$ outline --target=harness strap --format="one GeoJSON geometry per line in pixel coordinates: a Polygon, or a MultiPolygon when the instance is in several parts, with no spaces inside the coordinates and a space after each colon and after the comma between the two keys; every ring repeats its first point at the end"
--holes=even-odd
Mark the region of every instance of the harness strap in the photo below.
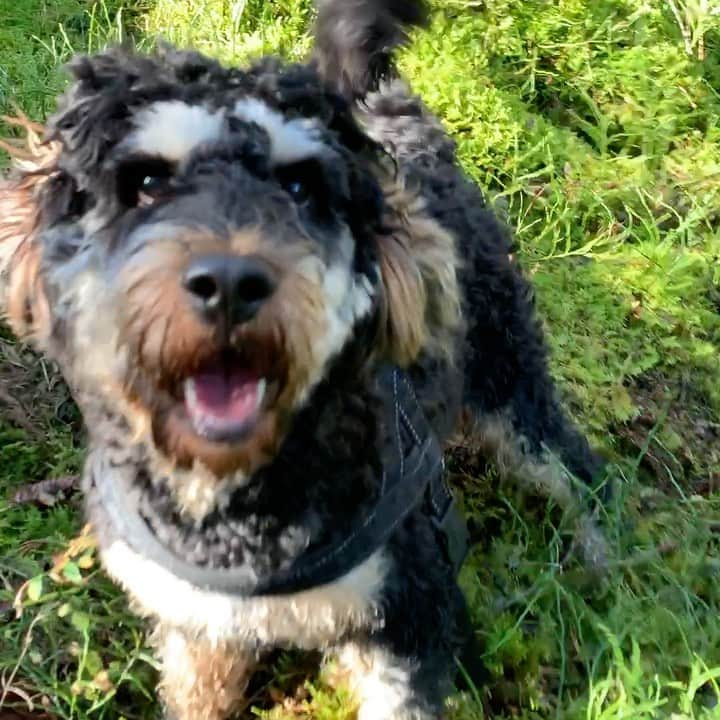
{"type": "MultiPolygon", "coordinates": [[[[452,565],[455,575],[459,573],[469,550],[469,536],[466,523],[458,508],[452,491],[446,481],[445,464],[441,454],[441,466],[438,472],[433,473],[426,484],[424,509],[431,518],[447,560],[452,565]]],[[[406,374],[394,369],[396,380],[406,388],[400,399],[400,414],[409,422],[403,408],[412,407],[417,414],[416,425],[420,425],[423,432],[433,435],[416,397],[411,381],[406,374]]]]}
{"type": "Polygon", "coordinates": [[[379,384],[385,406],[384,421],[383,474],[380,498],[370,512],[353,523],[351,533],[339,543],[305,551],[290,566],[260,579],[249,567],[222,569],[197,566],[176,555],[163,544],[138,511],[136,492],[122,471],[99,458],[93,465],[91,481],[97,489],[101,501],[118,533],[132,549],[197,587],[212,591],[242,596],[272,595],[294,593],[334,581],[367,559],[388,540],[403,520],[421,505],[432,518],[448,558],[457,571],[464,560],[467,548],[466,530],[444,478],[442,448],[428,424],[407,375],[396,368],[386,368],[380,373],[379,384]]]}

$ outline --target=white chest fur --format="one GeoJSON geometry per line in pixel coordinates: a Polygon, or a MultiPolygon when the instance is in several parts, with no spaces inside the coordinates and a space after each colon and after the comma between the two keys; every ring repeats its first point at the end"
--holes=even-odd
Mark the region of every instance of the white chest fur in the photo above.
{"type": "Polygon", "coordinates": [[[123,540],[116,540],[100,553],[105,569],[128,592],[139,611],[164,623],[205,637],[212,642],[234,641],[251,646],[289,646],[305,649],[319,649],[334,644],[349,630],[377,626],[381,621],[379,610],[380,593],[389,563],[381,549],[364,562],[333,583],[289,595],[243,598],[199,589],[136,553],[123,540]]]}

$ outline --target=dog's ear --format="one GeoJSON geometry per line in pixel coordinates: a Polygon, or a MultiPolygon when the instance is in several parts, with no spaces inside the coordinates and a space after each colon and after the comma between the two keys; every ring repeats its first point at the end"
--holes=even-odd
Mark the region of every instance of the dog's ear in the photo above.
{"type": "Polygon", "coordinates": [[[452,362],[456,336],[462,325],[461,305],[458,278],[458,260],[454,237],[443,229],[426,211],[422,199],[396,185],[386,195],[389,217],[388,232],[378,237],[378,248],[383,289],[381,325],[383,334],[385,356],[401,366],[411,365],[422,352],[429,356],[444,357],[452,362]]]}
{"type": "Polygon", "coordinates": [[[321,76],[337,92],[350,99],[363,97],[376,88],[381,79],[393,74],[393,51],[407,41],[409,31],[414,27],[427,25],[429,8],[424,0],[317,0],[318,14],[314,30],[315,40],[314,56],[321,76]]]}
{"type": "Polygon", "coordinates": [[[1,147],[10,154],[15,166],[13,174],[0,182],[0,312],[8,321],[13,331],[19,336],[41,341],[49,327],[49,310],[40,273],[41,251],[36,237],[41,215],[41,192],[55,171],[58,153],[57,146],[43,144],[40,140],[42,128],[24,119],[4,119],[25,129],[28,138],[22,144],[9,141],[2,142],[1,147]]]}

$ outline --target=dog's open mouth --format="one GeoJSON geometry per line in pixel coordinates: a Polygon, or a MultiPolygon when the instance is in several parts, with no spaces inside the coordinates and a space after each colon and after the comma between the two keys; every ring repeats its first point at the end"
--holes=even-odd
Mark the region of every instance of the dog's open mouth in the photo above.
{"type": "Polygon", "coordinates": [[[281,440],[290,415],[283,405],[288,385],[288,376],[282,354],[269,342],[256,342],[246,340],[241,347],[205,347],[200,358],[177,358],[179,368],[166,368],[166,375],[158,378],[147,377],[142,384],[138,383],[138,401],[150,409],[152,440],[161,452],[182,467],[192,467],[197,460],[218,477],[239,470],[248,473],[267,462],[281,440]]]}
{"type": "Polygon", "coordinates": [[[194,432],[209,441],[229,443],[241,440],[252,432],[265,406],[268,395],[268,380],[258,370],[244,363],[236,353],[228,352],[219,355],[203,365],[183,382],[183,400],[185,413],[194,432]]]}

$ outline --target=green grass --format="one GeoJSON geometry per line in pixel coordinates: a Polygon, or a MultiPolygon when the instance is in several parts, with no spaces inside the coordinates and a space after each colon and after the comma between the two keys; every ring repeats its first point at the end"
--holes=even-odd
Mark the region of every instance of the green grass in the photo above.
{"type": "MultiPolygon", "coordinates": [[[[611,569],[602,582],[593,582],[567,553],[569,529],[552,506],[521,498],[494,478],[457,467],[456,476],[477,543],[461,575],[491,676],[487,686],[453,696],[448,713],[455,720],[478,720],[486,716],[599,720],[720,717],[720,552],[720,269],[720,15],[715,4],[702,0],[560,0],[446,1],[437,3],[433,23],[402,56],[403,70],[457,140],[462,163],[516,228],[522,262],[533,279],[553,353],[553,369],[573,415],[607,455],[616,492],[605,519],[612,548],[611,569]]],[[[0,501],[0,682],[14,689],[13,702],[28,694],[62,718],[152,717],[153,661],[143,646],[141,624],[126,612],[124,599],[95,568],[92,550],[82,545],[63,551],[81,528],[76,508],[63,504],[46,511],[0,501]]],[[[129,36],[147,46],[157,34],[237,63],[270,50],[297,59],[308,49],[309,1],[141,0],[93,5],[82,0],[0,0],[0,111],[7,112],[14,101],[34,118],[44,118],[63,79],[57,65],[72,52],[129,36]]],[[[0,483],[3,489],[77,468],[83,455],[75,419],[62,398],[36,406],[35,434],[0,416],[0,483]]],[[[351,702],[306,679],[294,656],[284,656],[264,674],[256,702],[262,717],[344,719],[351,702]],[[287,696],[281,708],[268,709],[278,694],[287,696]]],[[[46,397],[57,398],[58,390],[5,340],[1,373],[29,373],[46,397]]]]}

